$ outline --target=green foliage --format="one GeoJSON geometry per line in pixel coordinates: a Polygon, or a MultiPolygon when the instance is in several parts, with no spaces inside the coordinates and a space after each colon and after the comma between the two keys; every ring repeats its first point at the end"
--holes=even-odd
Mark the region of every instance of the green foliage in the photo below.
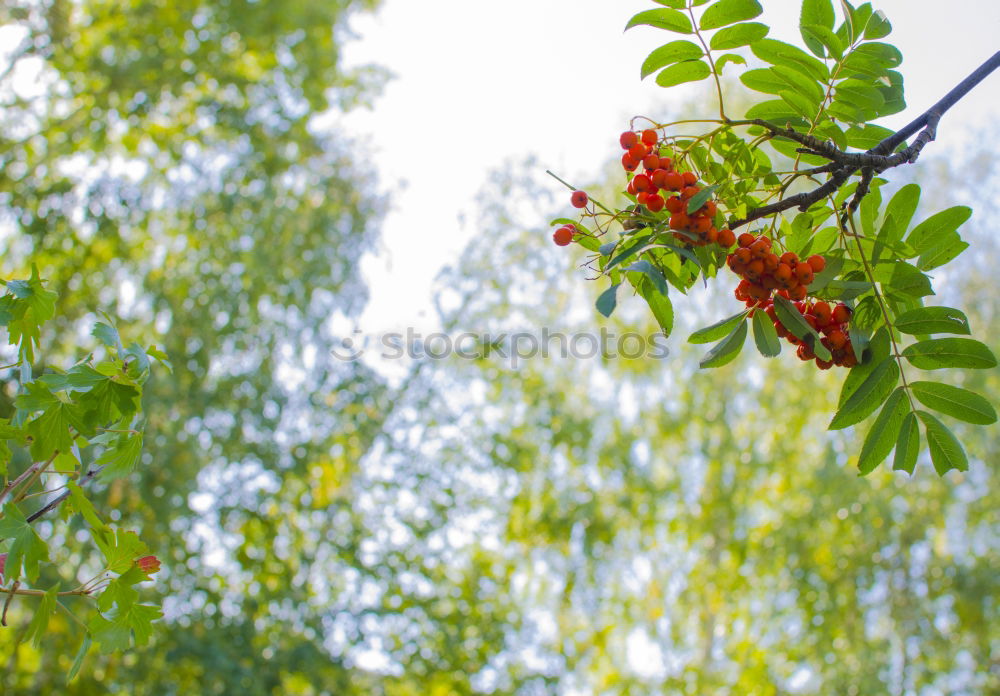
{"type": "MultiPolygon", "coordinates": [[[[646,58],[640,72],[665,87],[711,79],[717,96],[718,116],[659,123],[636,117],[628,130],[656,132],[653,156],[671,158],[672,165],[642,163],[647,180],[638,179],[642,154],[624,154],[628,203],[617,211],[597,200],[582,217],[592,219],[593,267],[614,284],[597,302],[605,318],[614,311],[621,264],[626,261],[665,296],[669,285],[686,294],[699,278],[707,282],[732,268],[744,278],[736,293],[753,314],[754,343],[763,357],[779,355],[782,335],[798,346],[798,356],[828,370],[833,365],[849,368],[830,430],[853,427],[881,410],[861,448],[858,468],[867,475],[897,447],[896,469],[912,470],[919,441],[915,418],[923,424],[931,459],[938,473],[964,468],[966,454],[947,426],[916,408],[917,403],[969,424],[994,424],[995,410],[984,397],[947,384],[916,380],[912,370],[993,369],[997,363],[991,349],[975,338],[934,336],[943,333],[971,335],[972,329],[962,310],[923,304],[938,291],[927,273],[953,260],[969,247],[958,232],[973,213],[967,206],[954,205],[913,224],[921,193],[919,184],[906,184],[885,203],[881,189],[896,166],[913,162],[933,136],[925,121],[915,121],[911,145],[874,121],[905,109],[900,51],[882,40],[892,31],[887,18],[868,3],[855,7],[847,1],[802,0],[799,27],[804,48],[771,36],[768,26],[754,21],[763,11],[758,0],[719,0],[707,3],[679,1],[635,14],[625,28],[646,27],[688,37],[670,40],[646,58]],[[763,239],[776,251],[768,269],[748,270],[765,256],[743,257],[717,241],[727,229],[737,232],[752,228],[751,239],[763,239]],[[751,96],[743,118],[734,118],[727,106],[733,86],[720,78],[725,64],[747,65],[748,53],[766,66],[743,69],[738,78],[751,96]],[[669,178],[649,183],[662,168],[693,173],[698,185],[668,206],[654,196],[670,198],[669,178]],[[826,302],[839,303],[851,316],[837,328],[818,318],[826,302]],[[795,253],[787,280],[771,275],[787,253],[795,253]],[[793,266],[812,256],[821,257],[814,273],[804,274],[793,266]],[[704,124],[704,132],[692,134],[692,124],[704,124]],[[690,221],[705,211],[698,230],[690,221]],[[599,242],[605,235],[617,236],[616,242],[599,242]]],[[[701,361],[702,368],[722,368],[738,356],[747,335],[746,315],[740,314],[694,332],[690,343],[719,341],[701,361]]]]}

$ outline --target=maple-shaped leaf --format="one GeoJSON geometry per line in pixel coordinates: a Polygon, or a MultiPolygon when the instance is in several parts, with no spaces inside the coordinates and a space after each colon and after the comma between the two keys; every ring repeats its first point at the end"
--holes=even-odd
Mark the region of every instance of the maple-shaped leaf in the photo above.
{"type": "Polygon", "coordinates": [[[57,584],[43,594],[41,601],[36,608],[35,613],[26,633],[24,640],[31,640],[35,647],[41,647],[42,640],[45,634],[50,618],[57,608],[59,585],[57,584]]]}
{"type": "Polygon", "coordinates": [[[132,567],[134,559],[148,555],[148,548],[139,538],[135,532],[119,529],[114,534],[102,535],[94,535],[95,541],[101,549],[105,556],[108,569],[117,573],[124,573],[132,567]]]}
{"type": "Polygon", "coordinates": [[[96,461],[95,465],[104,467],[101,472],[100,479],[106,481],[127,476],[136,468],[142,452],[143,438],[142,433],[130,433],[121,435],[112,441],[96,461]]]}
{"type": "Polygon", "coordinates": [[[88,627],[102,653],[127,650],[133,634],[136,646],[145,646],[152,634],[152,622],[162,616],[161,608],[151,605],[133,604],[126,610],[113,612],[106,618],[99,614],[89,622],[88,627]]]}
{"type": "Polygon", "coordinates": [[[49,558],[48,545],[35,531],[15,504],[7,503],[3,509],[3,516],[0,520],[0,539],[11,539],[4,571],[5,580],[16,579],[20,577],[23,565],[24,574],[30,583],[37,580],[40,562],[49,558]]]}
{"type": "Polygon", "coordinates": [[[144,572],[134,564],[130,569],[117,578],[112,580],[98,598],[97,603],[98,609],[103,612],[109,611],[113,606],[117,606],[119,612],[127,611],[138,599],[138,592],[133,586],[148,579],[144,572]]]}
{"type": "Polygon", "coordinates": [[[129,417],[139,410],[140,405],[139,401],[140,391],[133,386],[120,383],[114,379],[106,377],[101,381],[95,382],[90,390],[81,394],[78,399],[78,403],[88,421],[95,423],[105,423],[118,420],[123,417],[129,417]]]}
{"type": "Polygon", "coordinates": [[[72,448],[73,436],[70,432],[70,427],[85,435],[93,434],[93,428],[83,417],[78,405],[57,400],[54,404],[49,405],[42,414],[26,424],[26,431],[32,437],[31,454],[37,460],[48,459],[54,451],[67,452],[72,448]]]}

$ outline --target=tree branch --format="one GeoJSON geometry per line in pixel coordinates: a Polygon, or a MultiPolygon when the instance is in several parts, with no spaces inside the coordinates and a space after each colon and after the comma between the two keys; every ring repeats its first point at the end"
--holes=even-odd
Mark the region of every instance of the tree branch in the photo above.
{"type": "Polygon", "coordinates": [[[864,153],[843,152],[831,142],[759,119],[728,121],[730,125],[755,125],[765,128],[774,136],[794,141],[804,146],[797,151],[822,157],[830,160],[829,164],[813,169],[809,173],[831,172],[831,178],[812,191],[795,195],[772,204],[751,210],[745,218],[729,222],[729,228],[734,229],[753,221],[797,207],[803,211],[838,188],[858,170],[862,170],[862,180],[848,208],[852,213],[867,193],[873,177],[884,170],[916,161],[924,147],[935,138],[942,115],[989,75],[1000,67],[1000,50],[941,99],[908,125],[864,153]],[[914,134],[919,134],[910,146],[893,154],[889,154],[914,134]]]}

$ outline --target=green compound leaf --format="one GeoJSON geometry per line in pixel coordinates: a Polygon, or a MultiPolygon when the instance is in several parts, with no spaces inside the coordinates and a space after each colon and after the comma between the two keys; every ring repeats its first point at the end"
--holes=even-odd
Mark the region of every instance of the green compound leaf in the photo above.
{"type": "Polygon", "coordinates": [[[7,502],[3,509],[3,516],[0,520],[0,539],[11,539],[4,570],[4,582],[19,579],[23,571],[24,577],[33,584],[38,578],[40,562],[49,560],[49,552],[47,544],[36,532],[16,505],[7,502]]]}
{"type": "Polygon", "coordinates": [[[646,25],[683,34],[692,34],[693,30],[690,20],[686,14],[674,9],[657,9],[640,12],[631,18],[625,27],[625,31],[640,25],[646,25]]]}
{"type": "Polygon", "coordinates": [[[753,329],[755,342],[759,352],[766,357],[775,357],[779,355],[781,351],[781,343],[773,323],[765,313],[758,310],[753,314],[753,329]]]}
{"type": "Polygon", "coordinates": [[[924,411],[916,411],[917,414],[924,426],[933,465],[939,475],[944,475],[947,471],[954,470],[965,471],[969,468],[966,453],[955,435],[939,420],[931,414],[924,411]]]}
{"type": "Polygon", "coordinates": [[[917,381],[910,384],[913,394],[924,406],[966,422],[981,425],[989,425],[997,421],[997,415],[992,405],[983,397],[966,389],[945,384],[925,381],[917,381]]]}
{"type": "Polygon", "coordinates": [[[610,317],[617,305],[617,299],[616,295],[619,284],[614,284],[600,295],[596,302],[596,308],[604,317],[610,317]]]}
{"type": "Polygon", "coordinates": [[[900,332],[912,335],[922,335],[940,333],[947,333],[969,335],[971,332],[966,315],[959,310],[947,307],[921,307],[903,313],[897,317],[894,325],[900,332]]]}
{"type": "Polygon", "coordinates": [[[641,78],[644,79],[664,67],[682,61],[698,59],[704,55],[703,49],[689,40],[677,40],[664,45],[654,50],[643,63],[641,69],[641,78]]]}
{"type": "Polygon", "coordinates": [[[702,328],[692,333],[688,338],[688,342],[694,344],[704,344],[719,340],[727,335],[735,328],[738,323],[743,321],[747,317],[747,312],[742,312],[721,320],[707,327],[702,328]]]}
{"type": "Polygon", "coordinates": [[[710,41],[710,47],[714,50],[727,50],[748,45],[766,37],[769,31],[769,26],[760,23],[746,22],[721,29],[713,35],[710,41]]]}
{"type": "Polygon", "coordinates": [[[932,370],[952,367],[976,369],[988,369],[996,366],[998,361],[987,346],[977,340],[965,338],[942,338],[922,341],[907,346],[901,354],[915,367],[926,370],[932,370]]]}
{"type": "Polygon", "coordinates": [[[838,411],[827,428],[831,430],[841,429],[855,424],[865,419],[885,402],[895,387],[899,377],[899,366],[894,357],[887,357],[879,363],[838,411]]]}
{"type": "Polygon", "coordinates": [[[699,23],[699,28],[704,31],[718,28],[757,17],[762,13],[763,9],[757,0],[720,0],[706,9],[699,23]]]}
{"type": "Polygon", "coordinates": [[[665,336],[669,336],[672,331],[674,320],[674,311],[669,297],[655,288],[651,280],[644,277],[638,287],[639,293],[646,301],[665,336]]]}
{"type": "Polygon", "coordinates": [[[904,471],[911,475],[914,470],[920,447],[920,440],[917,416],[911,412],[905,416],[896,443],[893,465],[893,470],[904,471]]]}
{"type": "Polygon", "coordinates": [[[828,349],[821,344],[819,334],[809,325],[791,302],[780,295],[774,295],[774,306],[776,315],[785,328],[811,348],[818,358],[825,361],[831,360],[832,356],[828,349]]]}
{"type": "Polygon", "coordinates": [[[663,87],[669,87],[688,82],[698,81],[709,77],[712,72],[708,64],[701,60],[689,60],[674,64],[660,71],[655,80],[657,84],[663,87]]]}
{"type": "Polygon", "coordinates": [[[889,397],[878,416],[872,425],[864,441],[858,463],[858,469],[862,476],[871,473],[890,454],[897,440],[905,418],[911,411],[904,387],[898,387],[889,397]]]}
{"type": "Polygon", "coordinates": [[[700,362],[700,368],[715,368],[723,366],[733,361],[741,351],[748,333],[747,322],[741,321],[732,332],[710,350],[700,362]]]}

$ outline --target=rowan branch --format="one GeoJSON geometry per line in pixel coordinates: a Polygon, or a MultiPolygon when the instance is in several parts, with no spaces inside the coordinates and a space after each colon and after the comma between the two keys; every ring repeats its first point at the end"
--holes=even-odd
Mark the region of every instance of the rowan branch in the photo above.
{"type": "Polygon", "coordinates": [[[812,191],[791,196],[775,203],[751,210],[745,218],[730,221],[729,228],[734,229],[759,219],[797,207],[803,211],[840,187],[853,174],[861,169],[862,177],[857,190],[848,207],[849,212],[856,210],[864,196],[868,193],[870,184],[875,175],[887,169],[916,161],[924,147],[936,137],[938,125],[943,114],[1000,66],[1000,52],[997,52],[941,99],[908,125],[863,153],[844,152],[831,142],[759,119],[728,121],[729,125],[754,125],[764,128],[774,137],[787,139],[802,145],[796,152],[814,155],[830,160],[829,164],[810,170],[810,174],[829,172],[832,177],[812,191]],[[918,135],[909,146],[893,154],[889,154],[914,134],[918,135]]]}

